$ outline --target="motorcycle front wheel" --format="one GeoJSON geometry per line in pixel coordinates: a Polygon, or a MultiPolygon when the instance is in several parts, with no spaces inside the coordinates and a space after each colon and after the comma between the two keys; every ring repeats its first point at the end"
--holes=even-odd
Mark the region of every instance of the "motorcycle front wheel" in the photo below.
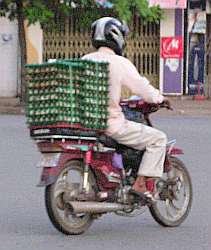
{"type": "Polygon", "coordinates": [[[157,201],[149,207],[150,212],[152,216],[155,220],[157,222],[161,225],[167,227],[175,227],[180,225],[187,217],[190,211],[192,204],[192,185],[191,178],[187,169],[182,161],[175,157],[170,157],[170,161],[172,166],[172,168],[168,173],[164,173],[163,177],[156,183],[157,201]]]}
{"type": "MultiPolygon", "coordinates": [[[[82,191],[83,177],[83,163],[75,160],[70,162],[63,168],[56,181],[56,182],[46,187],[45,192],[45,203],[48,216],[50,220],[56,229],[64,234],[69,235],[75,235],[84,233],[91,225],[93,221],[93,216],[88,213],[72,214],[69,208],[68,204],[65,200],[71,201],[71,199],[76,199],[78,194],[82,191]]],[[[89,187],[89,191],[93,191],[93,187],[95,184],[95,180],[93,175],[90,171],[88,182],[89,187]]]]}

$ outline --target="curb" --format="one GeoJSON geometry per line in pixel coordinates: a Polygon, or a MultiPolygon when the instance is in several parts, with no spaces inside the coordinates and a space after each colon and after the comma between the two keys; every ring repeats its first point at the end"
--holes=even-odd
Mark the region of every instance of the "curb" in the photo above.
{"type": "Polygon", "coordinates": [[[0,114],[7,115],[5,114],[10,115],[25,115],[25,107],[23,106],[18,106],[14,107],[10,106],[0,106],[0,114]]]}
{"type": "Polygon", "coordinates": [[[0,97],[0,114],[17,115],[24,115],[25,113],[25,109],[24,105],[21,105],[20,98],[16,97],[0,97]]]}
{"type": "MultiPolygon", "coordinates": [[[[192,97],[188,96],[169,96],[171,97],[167,97],[170,101],[174,110],[172,111],[161,110],[155,115],[168,116],[178,115],[181,116],[211,116],[211,99],[200,101],[193,100],[192,97]]],[[[25,106],[20,104],[20,100],[17,98],[0,98],[0,114],[15,115],[26,115],[25,106]]]]}

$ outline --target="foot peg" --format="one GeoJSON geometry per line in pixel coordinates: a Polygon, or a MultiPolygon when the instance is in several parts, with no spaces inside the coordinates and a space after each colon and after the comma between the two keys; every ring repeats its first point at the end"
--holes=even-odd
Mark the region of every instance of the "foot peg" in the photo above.
{"type": "Polygon", "coordinates": [[[134,200],[134,201],[141,202],[142,205],[149,205],[155,202],[156,201],[153,196],[149,191],[143,193],[141,192],[135,191],[134,189],[130,189],[129,194],[133,196],[134,200]]]}

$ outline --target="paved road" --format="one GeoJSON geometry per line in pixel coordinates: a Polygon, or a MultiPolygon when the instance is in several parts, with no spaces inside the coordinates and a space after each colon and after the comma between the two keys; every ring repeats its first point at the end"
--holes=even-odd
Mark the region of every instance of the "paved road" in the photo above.
{"type": "Polygon", "coordinates": [[[170,138],[176,137],[186,153],[183,159],[188,166],[192,174],[194,191],[194,201],[191,213],[187,220],[178,228],[169,229],[161,227],[154,222],[148,212],[139,217],[131,219],[108,215],[95,222],[88,232],[81,236],[64,236],[55,230],[49,221],[45,211],[43,199],[43,190],[36,187],[39,178],[40,170],[35,168],[36,163],[40,157],[35,146],[29,138],[25,123],[24,117],[20,116],[0,116],[0,150],[1,154],[0,161],[0,250],[55,250],[59,249],[86,250],[96,249],[105,250],[126,250],[130,249],[165,250],[183,250],[187,249],[196,250],[211,250],[211,200],[210,196],[211,184],[211,118],[202,117],[198,118],[174,117],[153,117],[158,126],[167,132],[170,138]]]}

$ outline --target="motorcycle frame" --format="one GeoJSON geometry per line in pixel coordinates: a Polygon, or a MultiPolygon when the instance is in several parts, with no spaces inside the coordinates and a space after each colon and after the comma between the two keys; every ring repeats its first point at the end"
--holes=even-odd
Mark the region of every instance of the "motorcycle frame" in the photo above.
{"type": "MultiPolygon", "coordinates": [[[[97,143],[97,137],[95,142],[86,140],[71,141],[71,140],[66,141],[63,139],[60,141],[41,142],[37,143],[39,149],[42,154],[53,152],[57,151],[61,153],[60,157],[56,166],[40,166],[43,167],[39,185],[38,186],[42,187],[47,186],[54,183],[64,167],[66,166],[68,162],[74,160],[78,160],[84,163],[84,172],[83,189],[86,193],[86,189],[88,180],[88,173],[90,169],[96,176],[96,169],[99,168],[100,170],[103,161],[98,162],[93,156],[94,150],[99,154],[99,149],[97,143]]],[[[136,102],[123,102],[122,105],[127,104],[129,108],[132,103],[132,108],[145,110],[144,114],[144,118],[148,126],[154,127],[153,126],[149,117],[149,114],[158,110],[158,105],[151,105],[151,111],[148,110],[148,106],[150,106],[142,101],[136,102]]],[[[177,140],[172,140],[167,145],[165,162],[164,163],[164,172],[169,171],[171,167],[169,159],[169,156],[178,155],[184,154],[182,149],[174,146],[177,140]]],[[[114,183],[106,184],[101,180],[97,182],[99,190],[104,191],[108,190],[115,187],[120,184],[122,176],[123,175],[118,172],[114,174],[115,178],[113,178],[114,183]]],[[[112,162],[112,154],[117,151],[109,148],[102,153],[107,155],[109,157],[110,165],[112,162]]],[[[115,171],[111,164],[110,169],[115,172],[115,171]]],[[[105,161],[105,165],[109,163],[108,161],[105,161]]],[[[105,158],[105,155],[102,156],[105,158]]]]}
{"type": "MultiPolygon", "coordinates": [[[[95,176],[96,174],[96,167],[103,162],[103,160],[99,162],[99,160],[94,159],[93,155],[94,151],[94,144],[85,143],[81,144],[74,142],[69,141],[67,142],[48,142],[38,142],[37,146],[42,154],[46,154],[54,152],[55,153],[60,153],[57,165],[55,166],[38,166],[42,167],[42,171],[39,184],[38,185],[39,187],[43,187],[47,186],[56,182],[57,178],[66,165],[71,161],[76,160],[80,161],[85,164],[84,173],[85,173],[84,177],[84,181],[83,186],[85,192],[86,190],[88,175],[88,171],[91,170],[95,176]],[[89,150],[80,150],[84,148],[83,147],[89,150]],[[56,150],[52,149],[56,148],[56,150]]],[[[170,156],[183,154],[183,149],[172,146],[171,149],[167,146],[167,151],[166,158],[164,166],[164,170],[169,167],[168,158],[170,156]]],[[[99,179],[98,186],[99,190],[104,191],[111,188],[114,188],[119,183],[111,183],[105,187],[104,187],[102,183],[99,179]]],[[[109,148],[107,152],[101,152],[101,154],[106,154],[108,159],[110,155],[110,161],[115,150],[109,152],[109,148]]]]}
{"type": "MultiPolygon", "coordinates": [[[[92,142],[86,141],[80,142],[82,141],[69,141],[65,142],[64,139],[62,143],[62,141],[41,141],[37,143],[38,148],[43,155],[49,155],[50,153],[59,154],[59,158],[56,165],[52,166],[50,165],[40,164],[39,167],[42,167],[42,171],[40,181],[38,185],[40,187],[47,186],[54,183],[61,172],[68,163],[69,162],[75,160],[79,160],[84,166],[84,173],[83,188],[86,193],[86,189],[88,180],[88,172],[91,171],[96,176],[99,171],[98,170],[106,166],[113,168],[111,164],[112,162],[112,156],[115,151],[114,149],[105,147],[103,151],[99,151],[97,147],[97,143],[95,144],[92,142]]],[[[119,179],[114,182],[108,183],[105,184],[105,179],[103,182],[100,178],[98,183],[99,190],[103,191],[111,188],[115,188],[120,182],[121,176],[119,175],[119,179]]],[[[114,174],[119,174],[117,169],[113,169],[114,174]]],[[[106,171],[109,172],[109,170],[106,171]]]]}

